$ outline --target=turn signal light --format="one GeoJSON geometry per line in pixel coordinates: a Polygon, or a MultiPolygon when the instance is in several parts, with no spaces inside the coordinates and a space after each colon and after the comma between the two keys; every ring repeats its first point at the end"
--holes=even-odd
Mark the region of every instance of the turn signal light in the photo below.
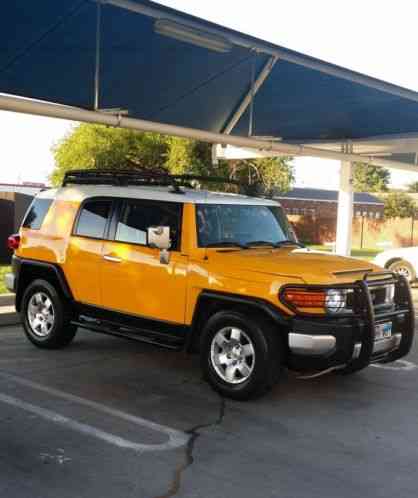
{"type": "Polygon", "coordinates": [[[18,249],[19,248],[20,240],[20,236],[17,234],[12,234],[14,235],[10,235],[7,240],[7,246],[10,250],[14,251],[18,249]]]}
{"type": "Polygon", "coordinates": [[[293,289],[289,288],[284,291],[283,296],[284,300],[289,304],[297,308],[324,308],[326,301],[326,291],[318,291],[298,289],[293,289]]]}

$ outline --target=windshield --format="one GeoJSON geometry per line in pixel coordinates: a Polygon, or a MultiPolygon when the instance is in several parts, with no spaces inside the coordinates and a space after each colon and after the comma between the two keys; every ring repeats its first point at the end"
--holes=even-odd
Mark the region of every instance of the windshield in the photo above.
{"type": "Polygon", "coordinates": [[[286,241],[296,242],[294,234],[281,207],[277,206],[245,205],[214,205],[197,205],[197,219],[199,247],[211,247],[231,245],[244,246],[249,244],[260,245],[270,243],[274,245],[286,241]]]}

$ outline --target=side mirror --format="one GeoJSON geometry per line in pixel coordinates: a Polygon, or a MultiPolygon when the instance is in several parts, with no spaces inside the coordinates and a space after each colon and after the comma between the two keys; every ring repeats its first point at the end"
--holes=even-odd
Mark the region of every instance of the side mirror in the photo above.
{"type": "Polygon", "coordinates": [[[147,235],[148,235],[148,244],[150,247],[157,248],[161,250],[166,250],[170,249],[171,245],[170,234],[170,228],[165,226],[160,226],[156,227],[149,227],[147,235]]]}

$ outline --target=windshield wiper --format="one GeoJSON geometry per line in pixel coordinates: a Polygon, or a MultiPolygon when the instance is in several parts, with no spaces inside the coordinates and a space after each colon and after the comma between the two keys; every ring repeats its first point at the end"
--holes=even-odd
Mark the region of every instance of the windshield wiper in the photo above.
{"type": "Polygon", "coordinates": [[[249,248],[245,245],[237,241],[217,241],[219,242],[214,242],[206,245],[205,247],[208,248],[215,248],[220,247],[218,248],[225,247],[237,247],[243,249],[245,249],[249,248]]]}
{"type": "Polygon", "coordinates": [[[269,246],[274,247],[277,245],[273,242],[261,240],[254,240],[256,241],[252,241],[248,242],[245,244],[248,249],[248,247],[263,246],[269,246]]]}
{"type": "Polygon", "coordinates": [[[286,240],[280,241],[274,244],[275,247],[280,247],[286,245],[294,245],[301,248],[305,248],[306,247],[305,245],[293,240],[288,239],[286,240]]]}

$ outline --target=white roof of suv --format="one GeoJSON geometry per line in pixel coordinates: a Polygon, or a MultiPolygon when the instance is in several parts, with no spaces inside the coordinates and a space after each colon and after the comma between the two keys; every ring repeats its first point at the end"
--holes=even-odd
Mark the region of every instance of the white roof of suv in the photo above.
{"type": "Polygon", "coordinates": [[[228,204],[257,205],[276,206],[281,205],[276,201],[262,198],[226,193],[211,192],[211,191],[181,188],[182,193],[177,193],[173,192],[171,187],[128,186],[90,185],[76,185],[54,189],[50,189],[40,193],[38,197],[43,198],[55,198],[63,200],[82,201],[88,198],[95,197],[111,197],[141,199],[200,204],[228,204]]]}

